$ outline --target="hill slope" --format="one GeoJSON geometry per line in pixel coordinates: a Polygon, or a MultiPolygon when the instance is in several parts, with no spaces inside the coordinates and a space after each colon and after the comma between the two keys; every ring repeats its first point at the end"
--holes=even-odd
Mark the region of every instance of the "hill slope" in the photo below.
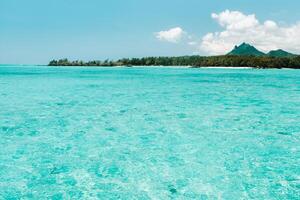
{"type": "Polygon", "coordinates": [[[269,52],[267,55],[273,57],[293,57],[297,55],[288,52],[281,49],[277,49],[279,50],[274,50],[269,52]]]}

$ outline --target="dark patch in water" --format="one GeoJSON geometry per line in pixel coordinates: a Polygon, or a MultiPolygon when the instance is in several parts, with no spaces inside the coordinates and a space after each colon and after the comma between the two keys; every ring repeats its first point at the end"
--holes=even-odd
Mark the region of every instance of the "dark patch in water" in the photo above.
{"type": "Polygon", "coordinates": [[[123,114],[127,112],[127,110],[123,110],[125,109],[119,111],[121,112],[119,113],[123,114]]]}
{"type": "Polygon", "coordinates": [[[116,132],[118,130],[114,127],[108,127],[110,128],[106,128],[105,130],[113,132],[116,132]]]}
{"type": "Polygon", "coordinates": [[[101,117],[105,118],[109,115],[107,113],[103,113],[101,116],[101,117]]]}
{"type": "Polygon", "coordinates": [[[170,193],[172,194],[176,194],[177,192],[177,190],[174,186],[170,185],[168,187],[170,193]]]}
{"type": "Polygon", "coordinates": [[[64,166],[59,166],[61,167],[55,167],[51,169],[50,174],[54,175],[62,173],[65,173],[69,171],[68,167],[64,166]]]}
{"type": "Polygon", "coordinates": [[[234,118],[234,121],[240,121],[242,119],[238,118],[234,118]]]}
{"type": "Polygon", "coordinates": [[[265,84],[261,86],[265,87],[276,88],[283,89],[287,87],[284,86],[272,84],[265,84]]]}
{"type": "Polygon", "coordinates": [[[63,194],[59,193],[54,195],[50,198],[53,200],[63,200],[63,194]]]}
{"type": "Polygon", "coordinates": [[[31,130],[33,131],[30,131],[29,135],[31,136],[35,136],[39,134],[40,133],[36,130],[31,130]]]}
{"type": "Polygon", "coordinates": [[[65,103],[56,103],[57,106],[61,106],[66,105],[65,103]]]}
{"type": "Polygon", "coordinates": [[[55,105],[58,106],[73,106],[79,103],[76,101],[70,101],[68,102],[56,102],[55,105]]]}
{"type": "Polygon", "coordinates": [[[3,132],[7,132],[12,129],[11,128],[11,127],[10,127],[5,126],[1,127],[1,129],[3,132]]]}
{"type": "Polygon", "coordinates": [[[148,122],[155,122],[159,121],[155,118],[150,116],[148,117],[147,117],[144,119],[148,122]]]}
{"type": "Polygon", "coordinates": [[[277,134],[288,136],[293,135],[291,133],[283,132],[279,131],[281,132],[277,132],[277,134]]]}
{"type": "Polygon", "coordinates": [[[1,131],[5,132],[6,133],[12,133],[16,131],[17,131],[18,127],[14,127],[5,126],[1,127],[1,131]]]}
{"type": "Polygon", "coordinates": [[[177,114],[178,118],[182,119],[187,118],[186,114],[182,113],[178,113],[180,114],[177,114]]]}
{"type": "Polygon", "coordinates": [[[192,82],[199,83],[219,83],[219,81],[207,80],[195,80],[192,82]]]}
{"type": "Polygon", "coordinates": [[[101,86],[96,84],[91,84],[87,86],[89,87],[87,88],[99,88],[101,86]]]}

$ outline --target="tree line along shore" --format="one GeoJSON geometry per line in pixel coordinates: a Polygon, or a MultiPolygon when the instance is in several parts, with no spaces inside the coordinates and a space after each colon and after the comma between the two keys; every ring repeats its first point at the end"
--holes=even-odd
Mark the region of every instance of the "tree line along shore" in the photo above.
{"type": "Polygon", "coordinates": [[[107,66],[111,67],[112,66],[155,66],[188,66],[197,68],[198,67],[242,67],[265,68],[285,68],[300,69],[300,56],[284,57],[258,56],[252,56],[230,55],[226,55],[222,56],[191,56],[169,57],[155,57],[133,58],[127,58],[121,59],[114,61],[113,60],[97,61],[98,60],[85,62],[86,61],[70,61],[67,59],[53,60],[49,62],[48,66],[101,66],[103,67],[107,66]]]}

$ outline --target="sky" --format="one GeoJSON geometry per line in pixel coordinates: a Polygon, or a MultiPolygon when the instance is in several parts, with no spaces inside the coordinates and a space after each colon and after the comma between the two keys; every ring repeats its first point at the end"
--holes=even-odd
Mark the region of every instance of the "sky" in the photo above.
{"type": "Polygon", "coordinates": [[[71,60],[94,60],[115,59],[127,57],[160,56],[203,55],[219,55],[224,54],[240,43],[246,42],[256,46],[259,50],[266,51],[280,48],[300,54],[300,0],[288,0],[284,1],[278,0],[25,0],[0,0],[0,64],[47,64],[51,59],[67,58],[71,60]]]}

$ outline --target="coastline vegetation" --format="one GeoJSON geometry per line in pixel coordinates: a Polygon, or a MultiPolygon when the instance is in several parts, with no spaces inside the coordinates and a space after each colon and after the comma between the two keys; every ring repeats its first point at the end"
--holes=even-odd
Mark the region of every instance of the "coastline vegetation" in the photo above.
{"type": "Polygon", "coordinates": [[[67,59],[54,60],[50,61],[49,66],[109,66],[174,66],[188,66],[197,68],[198,67],[206,67],[210,66],[219,67],[243,67],[266,68],[287,68],[300,69],[300,56],[286,57],[259,56],[235,55],[225,55],[223,56],[191,56],[169,57],[153,57],[135,58],[127,59],[129,58],[120,59],[115,61],[111,60],[99,61],[90,61],[86,62],[82,61],[70,61],[67,59]]]}

